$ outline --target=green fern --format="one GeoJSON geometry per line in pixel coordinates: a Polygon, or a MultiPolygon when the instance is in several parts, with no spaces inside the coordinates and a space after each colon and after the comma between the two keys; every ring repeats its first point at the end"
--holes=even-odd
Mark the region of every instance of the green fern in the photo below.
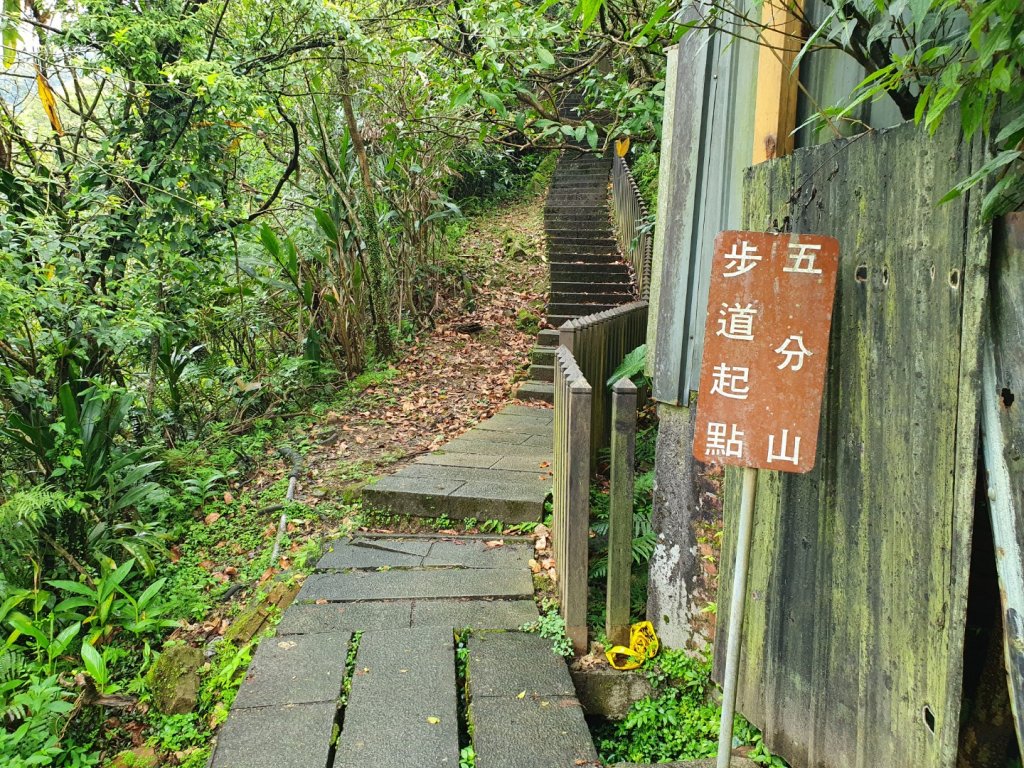
{"type": "Polygon", "coordinates": [[[52,525],[67,509],[68,501],[66,495],[41,485],[13,494],[0,506],[0,535],[9,551],[20,556],[29,555],[39,551],[41,532],[52,525]]]}
{"type": "MultiPolygon", "coordinates": [[[[634,563],[639,566],[644,566],[653,554],[657,539],[651,524],[654,472],[650,471],[637,475],[634,485],[634,504],[632,554],[634,563]]],[[[590,579],[601,579],[607,576],[607,540],[609,524],[608,496],[595,488],[591,488],[592,531],[596,534],[594,550],[591,554],[590,565],[590,579]]]]}
{"type": "Polygon", "coordinates": [[[27,714],[24,703],[17,700],[17,693],[23,686],[28,673],[28,664],[22,655],[11,649],[0,651],[0,719],[8,723],[24,720],[27,714]]]}

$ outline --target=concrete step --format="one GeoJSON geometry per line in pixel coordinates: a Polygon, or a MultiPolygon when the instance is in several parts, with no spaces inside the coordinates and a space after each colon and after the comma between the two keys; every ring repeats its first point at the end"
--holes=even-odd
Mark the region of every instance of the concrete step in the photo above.
{"type": "Polygon", "coordinates": [[[587,218],[570,218],[554,220],[545,223],[545,236],[550,237],[571,238],[584,236],[605,239],[614,239],[614,231],[610,219],[595,215],[587,218]]]}
{"type": "Polygon", "coordinates": [[[599,248],[617,248],[618,243],[614,238],[595,236],[581,236],[555,236],[549,235],[545,238],[548,246],[572,247],[584,249],[599,248]]]}
{"type": "Polygon", "coordinates": [[[332,768],[363,768],[369,765],[388,766],[457,766],[459,761],[457,684],[452,633],[445,628],[415,628],[365,632],[360,641],[355,663],[359,673],[354,675],[332,768]]]}
{"type": "Polygon", "coordinates": [[[578,293],[599,295],[608,294],[632,294],[632,283],[626,276],[591,275],[587,279],[556,281],[552,282],[549,295],[568,294],[578,293]]]}
{"type": "Polygon", "coordinates": [[[544,210],[545,219],[555,216],[559,216],[569,218],[575,218],[582,214],[586,216],[597,215],[603,216],[607,219],[610,215],[608,205],[603,200],[599,203],[574,202],[568,203],[551,203],[547,204],[544,210]]]}
{"type": "Polygon", "coordinates": [[[626,265],[619,263],[595,263],[573,262],[551,262],[550,267],[551,280],[555,282],[578,281],[587,279],[586,275],[598,275],[629,276],[629,271],[626,265]]]}
{"type": "Polygon", "coordinates": [[[608,217],[599,212],[591,216],[550,218],[545,223],[545,234],[564,234],[568,236],[575,234],[586,233],[602,237],[613,237],[612,225],[608,217]]]}
{"type": "Polygon", "coordinates": [[[610,175],[599,171],[589,171],[591,172],[573,173],[564,172],[553,176],[549,189],[558,189],[568,186],[579,185],[598,186],[606,189],[611,180],[610,175]]]}
{"type": "Polygon", "coordinates": [[[617,307],[617,303],[607,303],[575,304],[549,304],[547,308],[547,315],[549,318],[553,316],[585,316],[617,307]]]}
{"type": "Polygon", "coordinates": [[[556,164],[556,168],[571,167],[605,167],[610,170],[612,166],[611,159],[590,154],[578,153],[571,155],[563,155],[556,164]]]}
{"type": "Polygon", "coordinates": [[[553,261],[594,261],[593,256],[599,256],[598,261],[607,260],[610,256],[612,261],[618,260],[618,248],[614,246],[603,246],[580,244],[572,244],[564,245],[557,243],[549,243],[547,250],[549,259],[553,261]]]}
{"type": "Polygon", "coordinates": [[[515,393],[515,398],[526,401],[537,401],[549,403],[553,403],[554,398],[553,389],[553,384],[545,382],[528,381],[519,385],[515,393]]]}
{"type": "Polygon", "coordinates": [[[550,641],[537,635],[518,632],[484,633],[470,637],[467,671],[470,706],[469,719],[473,726],[473,745],[478,765],[490,768],[569,768],[573,766],[598,765],[598,757],[564,659],[551,653],[550,641]]]}
{"type": "Polygon", "coordinates": [[[556,164],[556,171],[563,171],[567,169],[577,169],[581,168],[588,169],[593,169],[600,168],[605,169],[610,173],[612,166],[612,162],[606,158],[586,157],[568,158],[562,157],[556,164]]]}
{"type": "Polygon", "coordinates": [[[551,455],[551,425],[549,412],[524,413],[510,409],[504,410],[443,446],[440,450],[362,489],[365,505],[396,514],[423,517],[438,517],[444,515],[453,519],[497,519],[510,523],[541,520],[544,501],[550,492],[551,480],[534,470],[507,469],[525,457],[542,461],[551,455]]]}
{"type": "Polygon", "coordinates": [[[564,248],[555,247],[547,249],[549,260],[561,262],[571,261],[576,262],[601,264],[608,263],[616,263],[619,259],[617,250],[608,248],[604,249],[591,248],[586,250],[579,248],[564,248]]]}
{"type": "Polygon", "coordinates": [[[607,195],[604,190],[590,191],[562,192],[555,194],[549,195],[546,201],[546,209],[556,206],[567,205],[607,205],[607,195]]]}
{"type": "Polygon", "coordinates": [[[557,217],[553,216],[546,219],[544,224],[545,234],[552,235],[577,236],[584,233],[595,236],[612,237],[614,233],[611,219],[598,212],[592,215],[557,217]]]}
{"type": "Polygon", "coordinates": [[[574,292],[550,291],[548,306],[564,304],[607,304],[618,305],[634,300],[634,293],[626,292],[620,288],[619,292],[574,292]]]}
{"type": "Polygon", "coordinates": [[[562,324],[569,320],[576,319],[577,316],[555,315],[548,315],[545,319],[547,323],[556,329],[560,328],[562,324]]]}
{"type": "Polygon", "coordinates": [[[530,366],[529,371],[530,380],[542,382],[553,382],[554,374],[554,369],[553,365],[541,365],[535,364],[530,366]]]}
{"type": "Polygon", "coordinates": [[[602,174],[590,174],[592,175],[568,176],[554,179],[548,188],[549,195],[554,192],[584,190],[600,190],[607,194],[610,181],[602,174]]]}
{"type": "Polygon", "coordinates": [[[538,334],[538,347],[543,347],[555,349],[559,343],[559,335],[556,329],[542,329],[538,334]]]}
{"type": "Polygon", "coordinates": [[[613,264],[618,262],[618,253],[613,250],[608,250],[603,253],[583,253],[573,250],[556,249],[548,251],[548,258],[553,260],[557,259],[559,263],[598,264],[613,264]]]}
{"type": "Polygon", "coordinates": [[[543,366],[552,366],[554,362],[554,357],[555,347],[549,346],[538,346],[533,347],[530,351],[530,359],[532,364],[543,366]]]}

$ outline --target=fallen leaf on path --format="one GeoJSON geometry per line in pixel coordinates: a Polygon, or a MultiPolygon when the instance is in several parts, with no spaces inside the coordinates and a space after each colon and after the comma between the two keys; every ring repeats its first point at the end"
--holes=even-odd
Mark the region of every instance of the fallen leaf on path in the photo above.
{"type": "Polygon", "coordinates": [[[491,540],[485,542],[485,548],[492,549],[504,546],[504,540],[491,540]]]}

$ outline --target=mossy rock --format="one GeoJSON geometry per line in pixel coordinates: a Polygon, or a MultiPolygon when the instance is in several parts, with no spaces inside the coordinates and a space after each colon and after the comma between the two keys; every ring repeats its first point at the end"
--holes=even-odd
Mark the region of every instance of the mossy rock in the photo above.
{"type": "Polygon", "coordinates": [[[285,579],[275,582],[266,597],[262,601],[253,604],[244,609],[232,622],[225,633],[225,640],[240,645],[247,643],[269,626],[270,620],[275,611],[283,614],[298,593],[300,585],[285,579]]]}
{"type": "Polygon", "coordinates": [[[146,681],[153,697],[154,706],[163,714],[168,715],[189,713],[195,708],[200,686],[200,678],[199,671],[204,663],[203,650],[182,644],[166,646],[147,674],[146,681]]]}
{"type": "Polygon", "coordinates": [[[106,764],[105,768],[156,768],[161,763],[155,751],[152,747],[142,746],[134,749],[121,752],[106,764]]]}
{"type": "Polygon", "coordinates": [[[518,313],[515,326],[518,330],[529,335],[539,334],[541,318],[537,314],[526,308],[521,308],[518,313]]]}

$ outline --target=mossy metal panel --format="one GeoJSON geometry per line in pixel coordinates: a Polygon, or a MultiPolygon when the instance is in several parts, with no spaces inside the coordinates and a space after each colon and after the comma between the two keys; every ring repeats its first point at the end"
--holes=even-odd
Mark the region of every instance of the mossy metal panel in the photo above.
{"type": "Polygon", "coordinates": [[[994,227],[989,333],[984,356],[982,403],[985,465],[987,469],[988,496],[999,581],[1005,656],[1012,713],[1019,745],[1024,747],[1024,587],[1024,283],[1020,280],[1024,270],[1024,213],[1010,213],[994,227]]]}
{"type": "MultiPolygon", "coordinates": [[[[764,730],[766,743],[796,766],[854,768],[951,766],[955,764],[977,443],[979,334],[989,233],[980,222],[975,194],[938,207],[937,198],[981,164],[980,149],[962,141],[953,117],[933,137],[911,125],[806,149],[747,171],[744,225],[752,230],[789,225],[794,232],[832,235],[840,241],[840,265],[816,468],[805,476],[760,472],[740,674],[738,709],[764,730]]],[[[717,648],[724,649],[739,482],[728,479],[720,586],[717,648]]]]}
{"type": "MultiPolygon", "coordinates": [[[[738,227],[741,212],[743,168],[749,164],[754,132],[752,116],[756,93],[757,45],[725,34],[712,35],[694,30],[670,53],[673,91],[666,108],[667,122],[662,131],[668,142],[658,174],[669,186],[659,191],[658,227],[666,231],[655,240],[651,301],[656,316],[647,338],[652,348],[653,397],[660,402],[677,405],[688,403],[690,390],[697,390],[713,241],[719,231],[738,227]]],[[[729,29],[739,29],[732,21],[729,29]]]]}

